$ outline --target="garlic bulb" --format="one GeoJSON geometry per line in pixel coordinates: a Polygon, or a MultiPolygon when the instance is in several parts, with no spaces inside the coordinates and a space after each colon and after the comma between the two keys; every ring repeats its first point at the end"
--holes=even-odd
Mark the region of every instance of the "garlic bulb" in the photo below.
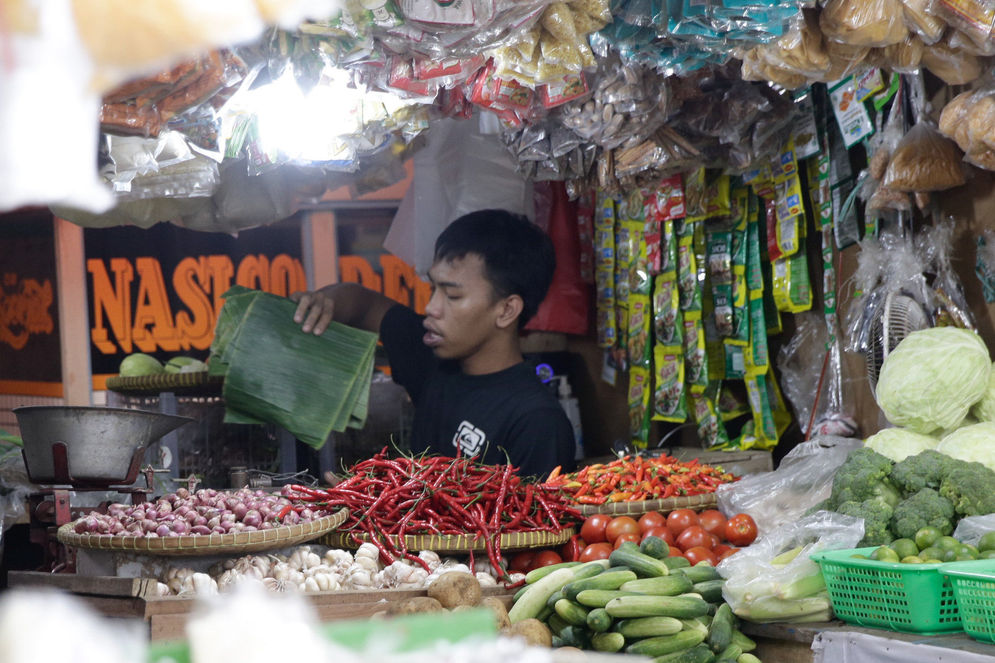
{"type": "Polygon", "coordinates": [[[157,582],[156,587],[156,595],[160,597],[167,596],[171,595],[172,593],[168,585],[161,582],[157,582]]]}
{"type": "Polygon", "coordinates": [[[200,596],[209,596],[218,594],[218,586],[214,579],[204,573],[194,573],[191,577],[191,582],[194,593],[200,596]]]}
{"type": "Polygon", "coordinates": [[[477,572],[475,575],[481,587],[494,587],[498,585],[494,577],[490,573],[482,572],[477,572]]]}
{"type": "Polygon", "coordinates": [[[357,560],[361,558],[368,558],[374,561],[379,560],[379,551],[374,544],[365,541],[357,550],[354,555],[357,560]]]}
{"type": "Polygon", "coordinates": [[[347,551],[339,549],[330,549],[323,554],[323,563],[338,570],[343,570],[349,567],[353,561],[353,555],[347,551]]]}

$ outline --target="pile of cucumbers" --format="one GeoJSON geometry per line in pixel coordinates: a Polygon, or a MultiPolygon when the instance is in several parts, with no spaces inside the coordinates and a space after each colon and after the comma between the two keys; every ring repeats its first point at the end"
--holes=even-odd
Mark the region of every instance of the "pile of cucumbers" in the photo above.
{"type": "Polygon", "coordinates": [[[539,568],[526,575],[527,584],[518,592],[509,614],[512,623],[528,619],[537,619],[545,623],[553,634],[553,646],[569,646],[604,652],[622,652],[650,657],[657,663],[760,663],[751,652],[757,644],[738,630],[736,617],[722,598],[723,580],[715,568],[705,562],[692,566],[684,557],[669,557],[668,545],[660,538],[650,536],[639,545],[628,541],[612,552],[608,559],[583,563],[571,562],[539,568]]]}

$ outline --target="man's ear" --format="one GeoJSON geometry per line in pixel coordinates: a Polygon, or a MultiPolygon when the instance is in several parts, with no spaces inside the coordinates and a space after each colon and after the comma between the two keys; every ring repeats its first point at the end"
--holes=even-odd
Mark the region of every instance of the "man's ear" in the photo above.
{"type": "Polygon", "coordinates": [[[499,328],[504,329],[511,326],[517,326],[517,321],[522,312],[524,307],[524,303],[520,295],[515,294],[504,298],[501,302],[498,316],[496,320],[496,324],[499,328]]]}

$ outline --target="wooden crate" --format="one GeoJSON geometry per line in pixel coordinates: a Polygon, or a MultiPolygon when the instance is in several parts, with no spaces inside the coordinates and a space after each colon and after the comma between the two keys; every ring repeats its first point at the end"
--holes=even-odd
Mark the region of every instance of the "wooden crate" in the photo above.
{"type": "MultiPolygon", "coordinates": [[[[102,614],[109,617],[142,619],[148,623],[150,641],[182,640],[188,615],[195,605],[195,598],[174,596],[160,597],[156,595],[156,579],[86,576],[32,572],[10,571],[7,582],[10,588],[33,586],[53,587],[73,593],[102,614]]],[[[319,619],[323,622],[368,617],[385,608],[388,603],[427,594],[425,589],[409,590],[331,591],[304,594],[316,610],[319,619]]],[[[513,593],[499,586],[483,589],[483,595],[497,597],[509,608],[512,602],[513,593]]]]}

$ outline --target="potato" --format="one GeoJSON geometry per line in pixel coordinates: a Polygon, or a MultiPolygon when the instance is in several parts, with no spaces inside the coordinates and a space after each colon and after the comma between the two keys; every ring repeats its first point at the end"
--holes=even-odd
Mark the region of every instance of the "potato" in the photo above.
{"type": "Polygon", "coordinates": [[[475,606],[480,603],[482,592],[479,582],[473,575],[457,571],[450,571],[439,576],[427,589],[428,596],[437,600],[445,608],[453,608],[457,606],[475,606]]]}
{"type": "Polygon", "coordinates": [[[485,607],[491,610],[494,614],[498,630],[510,626],[510,620],[508,616],[508,612],[503,601],[497,597],[491,596],[483,598],[480,603],[480,607],[485,607]]]}
{"type": "Polygon", "coordinates": [[[425,596],[416,596],[392,603],[386,608],[386,615],[400,615],[431,612],[440,612],[445,610],[442,604],[434,598],[425,596]]]}
{"type": "Polygon", "coordinates": [[[502,629],[501,633],[510,637],[523,637],[528,645],[533,646],[552,647],[552,633],[545,623],[535,618],[530,618],[515,623],[505,629],[502,629]]]}

